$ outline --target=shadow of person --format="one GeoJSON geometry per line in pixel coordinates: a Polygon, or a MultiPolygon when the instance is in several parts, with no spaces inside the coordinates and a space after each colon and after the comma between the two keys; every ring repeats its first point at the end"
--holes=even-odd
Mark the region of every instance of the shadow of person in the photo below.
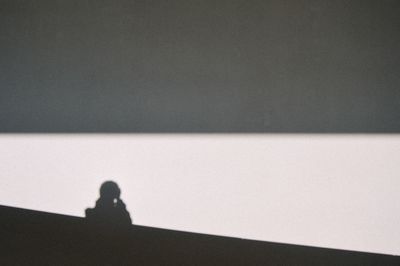
{"type": "Polygon", "coordinates": [[[110,181],[105,181],[100,188],[100,198],[97,200],[94,208],[88,208],[85,210],[86,222],[85,232],[87,236],[84,241],[86,244],[82,252],[86,254],[88,258],[94,258],[94,261],[88,260],[87,264],[96,265],[101,261],[100,265],[127,265],[126,260],[131,252],[131,233],[133,228],[132,221],[124,203],[120,197],[121,191],[116,182],[110,181]]]}
{"type": "Polygon", "coordinates": [[[112,181],[106,181],[101,185],[100,190],[100,198],[96,202],[95,208],[88,208],[85,210],[86,220],[91,223],[100,225],[117,227],[126,228],[132,226],[132,221],[129,213],[126,209],[126,206],[123,202],[120,197],[121,191],[117,184],[112,181]]]}

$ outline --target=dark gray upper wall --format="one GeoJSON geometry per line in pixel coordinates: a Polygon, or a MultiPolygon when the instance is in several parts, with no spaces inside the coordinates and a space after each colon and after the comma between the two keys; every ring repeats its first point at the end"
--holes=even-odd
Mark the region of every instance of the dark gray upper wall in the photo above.
{"type": "Polygon", "coordinates": [[[40,0],[36,1],[0,0],[0,132],[297,132],[313,133],[400,132],[400,0],[354,1],[322,0],[284,0],[168,1],[40,0]]]}

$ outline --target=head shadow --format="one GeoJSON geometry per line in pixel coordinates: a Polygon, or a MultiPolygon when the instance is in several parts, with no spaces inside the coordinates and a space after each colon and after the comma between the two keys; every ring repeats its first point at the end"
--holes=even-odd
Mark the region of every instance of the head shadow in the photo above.
{"type": "Polygon", "coordinates": [[[100,196],[96,203],[94,208],[88,208],[85,210],[86,220],[91,223],[110,226],[114,225],[127,227],[132,225],[132,221],[124,203],[120,197],[121,191],[119,187],[116,182],[112,181],[106,181],[101,185],[100,190],[100,196]]]}

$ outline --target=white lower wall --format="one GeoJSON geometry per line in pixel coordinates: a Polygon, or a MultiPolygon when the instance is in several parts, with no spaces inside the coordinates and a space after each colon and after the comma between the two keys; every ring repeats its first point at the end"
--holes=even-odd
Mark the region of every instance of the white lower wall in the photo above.
{"type": "Polygon", "coordinates": [[[83,216],[85,207],[92,207],[98,196],[98,188],[102,182],[109,179],[117,182],[122,190],[122,196],[136,224],[174,229],[271,241],[357,250],[400,255],[400,135],[372,135],[256,134],[252,135],[220,134],[142,134],[2,134],[0,138],[0,204],[71,215],[83,216]]]}

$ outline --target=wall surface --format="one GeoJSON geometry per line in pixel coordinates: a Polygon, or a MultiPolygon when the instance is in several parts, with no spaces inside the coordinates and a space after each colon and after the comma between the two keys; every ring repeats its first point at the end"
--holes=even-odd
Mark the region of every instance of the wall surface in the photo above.
{"type": "Polygon", "coordinates": [[[85,208],[93,205],[102,181],[112,179],[118,182],[136,223],[175,229],[292,243],[400,254],[399,166],[400,98],[400,34],[400,0],[371,1],[309,0],[173,0],[169,1],[141,0],[0,0],[0,204],[81,216],[85,208]]]}
{"type": "Polygon", "coordinates": [[[222,1],[174,0],[170,1],[90,0],[54,1],[2,0],[0,12],[0,70],[0,132],[261,132],[304,132],[334,133],[371,132],[391,133],[400,131],[399,27],[400,2],[396,0],[373,1],[307,0],[234,0],[222,1]]]}
{"type": "Polygon", "coordinates": [[[12,134],[0,136],[0,157],[0,204],[77,216],[83,216],[85,208],[94,206],[100,184],[109,179],[116,181],[122,190],[121,196],[131,214],[135,224],[179,230],[278,242],[393,254],[400,254],[400,207],[398,203],[400,192],[400,135],[363,135],[261,134],[257,135],[191,134],[124,134],[120,135],[106,134],[12,134]]]}

